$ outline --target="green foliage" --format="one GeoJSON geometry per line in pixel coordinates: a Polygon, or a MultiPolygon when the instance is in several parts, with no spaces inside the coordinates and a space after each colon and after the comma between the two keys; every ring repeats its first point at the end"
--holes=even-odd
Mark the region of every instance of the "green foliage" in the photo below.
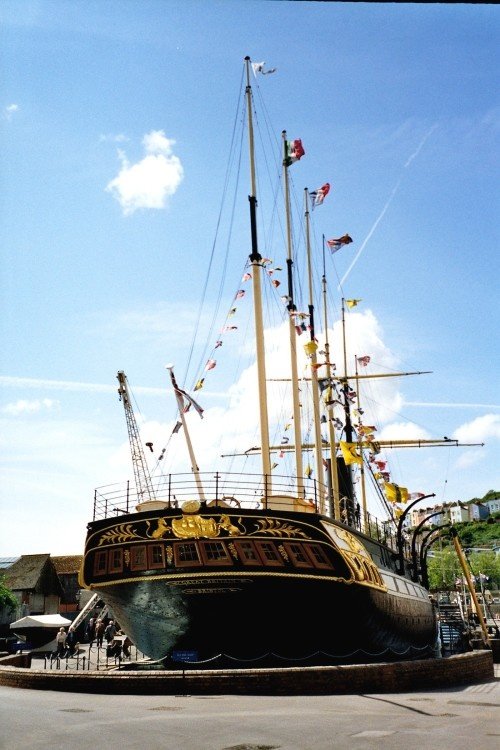
{"type": "Polygon", "coordinates": [[[14,611],[18,604],[18,600],[9,588],[5,584],[5,575],[0,575],[0,610],[5,610],[10,613],[14,611]]]}
{"type": "MultiPolygon", "coordinates": [[[[430,590],[448,590],[455,589],[455,581],[457,577],[461,579],[463,574],[456,552],[453,547],[447,547],[427,558],[430,590]]],[[[489,577],[489,581],[486,586],[490,590],[500,590],[500,556],[495,554],[491,549],[483,552],[474,552],[466,555],[472,576],[479,576],[480,573],[489,577]]]]}

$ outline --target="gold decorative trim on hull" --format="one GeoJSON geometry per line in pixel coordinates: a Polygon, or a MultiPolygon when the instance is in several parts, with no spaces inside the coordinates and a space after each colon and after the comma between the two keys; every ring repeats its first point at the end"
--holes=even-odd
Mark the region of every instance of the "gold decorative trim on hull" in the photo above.
{"type": "Polygon", "coordinates": [[[366,585],[380,590],[386,592],[387,588],[383,580],[379,569],[366,548],[359,539],[346,529],[334,525],[322,520],[321,523],[327,532],[334,545],[348,566],[352,573],[355,581],[360,584],[366,585]]]}
{"type": "Polygon", "coordinates": [[[138,540],[144,541],[151,540],[161,540],[166,538],[187,539],[215,538],[221,536],[257,536],[266,535],[285,538],[297,538],[312,539],[311,535],[299,526],[280,519],[268,517],[245,519],[252,524],[253,529],[247,529],[243,523],[242,515],[236,518],[226,514],[222,514],[217,518],[213,516],[207,517],[197,513],[188,513],[183,511],[183,516],[163,517],[128,523],[116,524],[100,533],[96,546],[128,542],[138,540]]]}

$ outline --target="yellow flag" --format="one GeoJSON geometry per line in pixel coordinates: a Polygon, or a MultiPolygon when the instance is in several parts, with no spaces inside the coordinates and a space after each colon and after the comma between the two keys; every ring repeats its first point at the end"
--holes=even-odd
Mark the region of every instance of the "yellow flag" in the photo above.
{"type": "Polygon", "coordinates": [[[385,493],[388,500],[392,503],[407,503],[409,496],[408,489],[400,486],[396,484],[385,483],[384,488],[385,493]]]}
{"type": "Polygon", "coordinates": [[[349,308],[352,308],[358,305],[358,303],[362,301],[361,299],[348,299],[347,298],[346,303],[349,308]]]}
{"type": "Polygon", "coordinates": [[[362,456],[357,453],[356,448],[356,443],[349,443],[344,441],[340,441],[340,446],[345,463],[348,465],[355,463],[362,464],[363,461],[362,456]]]}
{"type": "Polygon", "coordinates": [[[304,349],[306,353],[306,355],[311,356],[314,354],[318,347],[317,343],[314,341],[309,341],[304,345],[304,349]]]}

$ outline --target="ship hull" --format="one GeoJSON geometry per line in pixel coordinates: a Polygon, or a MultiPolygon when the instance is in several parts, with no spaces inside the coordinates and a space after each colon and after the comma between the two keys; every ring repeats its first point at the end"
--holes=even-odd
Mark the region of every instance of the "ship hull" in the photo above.
{"type": "Polygon", "coordinates": [[[232,512],[217,510],[188,516],[177,510],[128,515],[119,521],[90,524],[81,583],[99,592],[118,622],[140,651],[155,660],[182,663],[185,658],[205,666],[228,664],[235,666],[272,663],[353,663],[428,656],[433,653],[436,631],[435,616],[426,590],[381,564],[395,557],[384,546],[319,514],[249,511],[232,512]],[[141,556],[145,561],[141,569],[136,563],[141,556]]]}

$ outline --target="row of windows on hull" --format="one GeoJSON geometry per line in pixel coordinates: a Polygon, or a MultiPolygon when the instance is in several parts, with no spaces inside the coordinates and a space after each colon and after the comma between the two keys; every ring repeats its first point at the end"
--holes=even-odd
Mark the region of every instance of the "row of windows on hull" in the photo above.
{"type": "Polygon", "coordinates": [[[127,569],[134,572],[167,568],[188,568],[208,566],[230,567],[239,563],[245,566],[261,566],[282,568],[289,564],[296,568],[305,568],[333,570],[333,566],[320,544],[284,541],[278,544],[272,542],[247,540],[226,542],[197,540],[198,541],[181,541],[170,544],[148,544],[134,545],[129,548],[115,547],[109,550],[97,550],[94,555],[93,572],[95,576],[103,576],[109,574],[121,574],[127,569]]]}

